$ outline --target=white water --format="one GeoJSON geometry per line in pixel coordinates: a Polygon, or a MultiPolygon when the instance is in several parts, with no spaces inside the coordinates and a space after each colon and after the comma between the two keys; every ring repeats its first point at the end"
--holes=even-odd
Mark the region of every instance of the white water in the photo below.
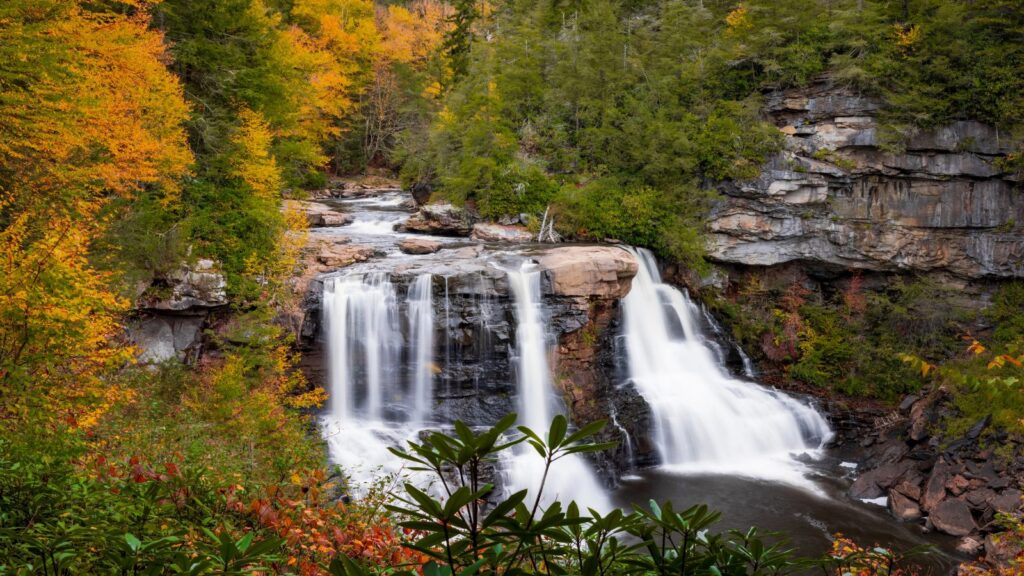
{"type": "Polygon", "coordinates": [[[682,471],[742,474],[805,485],[800,468],[792,458],[795,453],[815,453],[831,435],[831,430],[822,416],[810,406],[788,396],[729,376],[699,330],[700,309],[678,289],[662,283],[653,254],[644,250],[635,250],[640,269],[624,302],[626,345],[630,377],[651,408],[655,426],[655,441],[663,464],[667,469],[682,471]]]}
{"type": "Polygon", "coordinates": [[[409,327],[413,362],[412,395],[412,423],[422,425],[431,411],[432,396],[434,329],[434,313],[432,297],[432,274],[420,274],[409,289],[408,304],[409,327]]]}
{"type": "MultiPolygon", "coordinates": [[[[509,283],[515,301],[516,327],[516,365],[519,403],[519,424],[526,426],[545,438],[558,404],[551,379],[548,358],[548,342],[541,300],[540,272],[536,265],[525,261],[519,270],[508,270],[509,283]]],[[[575,500],[584,506],[602,510],[611,510],[611,504],[605,491],[584,459],[577,455],[570,455],[553,463],[544,485],[542,502],[546,504],[557,500],[567,504],[569,500],[575,500]]],[[[529,502],[536,496],[543,477],[544,461],[531,447],[522,444],[507,466],[507,476],[513,490],[530,489],[529,502]]]]}
{"type": "Polygon", "coordinates": [[[324,288],[323,317],[327,339],[330,409],[321,422],[332,458],[357,484],[356,491],[367,488],[357,483],[372,481],[382,474],[399,473],[403,463],[388,451],[388,446],[398,446],[415,437],[416,431],[430,413],[432,384],[433,312],[430,274],[419,275],[410,287],[407,302],[409,329],[409,353],[413,368],[406,383],[402,377],[402,353],[405,343],[401,330],[397,291],[387,275],[381,273],[355,274],[326,280],[324,288]]]}

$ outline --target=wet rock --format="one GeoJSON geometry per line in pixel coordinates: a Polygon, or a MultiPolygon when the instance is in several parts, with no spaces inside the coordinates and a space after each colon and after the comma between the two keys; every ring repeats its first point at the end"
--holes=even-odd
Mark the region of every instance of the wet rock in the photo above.
{"type": "Polygon", "coordinates": [[[456,207],[450,204],[429,204],[421,207],[419,211],[406,220],[399,229],[408,232],[446,236],[457,236],[461,237],[468,236],[472,232],[473,219],[464,209],[456,207]]]}
{"type": "Polygon", "coordinates": [[[538,262],[545,271],[553,294],[564,296],[595,297],[620,299],[629,292],[632,279],[638,271],[638,264],[633,255],[621,248],[602,246],[567,246],[547,250],[538,258],[538,262]]]}
{"type": "Polygon", "coordinates": [[[533,241],[533,236],[524,226],[507,225],[487,223],[478,223],[473,225],[470,237],[476,240],[488,242],[515,242],[520,243],[533,241]]]}
{"type": "Polygon", "coordinates": [[[900,521],[914,521],[920,519],[922,515],[919,505],[908,497],[895,490],[889,490],[889,507],[892,515],[900,521]]]}
{"type": "Polygon", "coordinates": [[[441,243],[437,241],[419,238],[407,238],[399,242],[398,247],[403,253],[417,255],[430,254],[438,251],[442,247],[441,243]]]}
{"type": "Polygon", "coordinates": [[[929,517],[937,530],[955,536],[965,536],[978,529],[971,514],[970,508],[965,501],[958,499],[946,499],[934,507],[931,511],[929,517]]]}

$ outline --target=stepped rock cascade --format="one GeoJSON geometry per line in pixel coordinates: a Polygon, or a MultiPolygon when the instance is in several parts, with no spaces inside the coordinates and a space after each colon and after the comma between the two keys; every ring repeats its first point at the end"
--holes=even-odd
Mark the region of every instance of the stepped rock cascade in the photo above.
{"type": "MultiPolygon", "coordinates": [[[[516,331],[516,353],[515,362],[518,396],[519,423],[530,428],[544,438],[559,404],[554,392],[548,359],[549,347],[541,297],[541,271],[535,264],[526,260],[519,269],[508,270],[509,284],[515,301],[516,331]]],[[[544,485],[544,502],[576,500],[584,506],[606,511],[612,509],[608,496],[585,460],[578,455],[569,455],[554,462],[544,485]]],[[[529,489],[531,499],[542,482],[544,462],[530,445],[519,445],[518,454],[506,463],[508,481],[512,490],[529,489]]]]}
{"type": "Polygon", "coordinates": [[[777,463],[788,463],[790,454],[816,451],[831,437],[831,430],[822,416],[810,406],[788,396],[728,375],[701,333],[698,321],[702,312],[682,291],[661,282],[654,255],[645,250],[635,250],[640,268],[624,301],[624,330],[629,376],[652,409],[655,425],[655,440],[663,464],[671,469],[728,472],[770,477],[793,476],[777,468],[777,463]]]}

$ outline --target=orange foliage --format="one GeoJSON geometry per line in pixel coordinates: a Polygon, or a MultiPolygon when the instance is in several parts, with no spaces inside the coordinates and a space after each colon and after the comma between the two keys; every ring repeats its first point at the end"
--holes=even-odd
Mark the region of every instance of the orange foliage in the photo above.
{"type": "Polygon", "coordinates": [[[393,525],[388,517],[382,513],[382,502],[369,501],[351,505],[329,498],[333,483],[327,479],[323,470],[314,470],[305,474],[293,473],[288,484],[268,487],[263,497],[245,500],[233,491],[228,492],[228,507],[235,511],[252,515],[260,526],[273,530],[285,541],[289,566],[296,566],[300,574],[309,576],[326,574],[322,567],[339,553],[371,566],[418,566],[425,562],[427,558],[403,546],[408,534],[393,525]]]}
{"type": "Polygon", "coordinates": [[[83,10],[77,2],[59,1],[47,5],[48,14],[34,11],[29,3],[5,7],[0,14],[0,57],[15,64],[4,68],[0,94],[0,162],[0,222],[5,223],[0,238],[4,256],[0,270],[0,413],[22,417],[28,405],[42,400],[51,414],[61,414],[83,425],[91,425],[119,392],[99,381],[101,371],[128,360],[128,350],[113,343],[118,330],[117,315],[127,304],[108,289],[108,278],[90,265],[86,252],[103,225],[97,215],[112,193],[126,197],[142,187],[159,187],[170,198],[191,160],[182,126],[187,113],[179,83],[166,69],[162,35],[149,29],[145,11],[130,15],[83,10]]]}

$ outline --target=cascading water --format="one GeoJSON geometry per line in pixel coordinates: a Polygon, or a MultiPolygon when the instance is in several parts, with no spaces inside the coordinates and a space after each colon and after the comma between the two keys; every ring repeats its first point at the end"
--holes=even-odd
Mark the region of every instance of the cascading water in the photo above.
{"type": "Polygon", "coordinates": [[[830,427],[818,412],[793,398],[729,376],[718,362],[698,328],[699,309],[684,293],[662,282],[653,255],[645,250],[635,250],[640,269],[624,302],[625,332],[629,375],[651,408],[655,424],[655,441],[664,465],[672,469],[713,472],[726,472],[796,481],[801,475],[793,473],[791,454],[817,450],[831,435],[830,427]]]}
{"type": "MultiPolygon", "coordinates": [[[[535,264],[525,261],[519,270],[507,270],[510,287],[515,301],[516,329],[516,369],[518,386],[519,424],[529,427],[544,438],[558,404],[552,385],[548,360],[548,340],[541,301],[540,271],[535,264]]],[[[600,510],[609,510],[611,505],[606,493],[585,461],[577,455],[570,455],[555,462],[544,486],[544,502],[576,500],[584,505],[600,510]]],[[[529,489],[531,498],[537,493],[543,474],[544,462],[532,448],[522,444],[517,454],[507,465],[509,482],[513,490],[529,489]]]]}
{"type": "Polygon", "coordinates": [[[414,424],[422,424],[431,410],[433,370],[434,320],[434,310],[432,296],[432,274],[420,274],[410,288],[408,296],[408,315],[413,365],[412,388],[412,410],[411,419],[414,424]]]}
{"type": "Polygon", "coordinates": [[[354,274],[325,280],[323,310],[327,344],[330,399],[328,412],[323,419],[324,434],[334,461],[343,466],[350,476],[368,480],[380,472],[393,473],[401,469],[401,463],[387,450],[414,436],[416,429],[430,411],[432,380],[433,310],[430,274],[417,277],[410,287],[407,300],[412,371],[405,379],[402,369],[402,354],[405,344],[401,328],[397,289],[386,274],[372,273],[363,275],[354,274]]]}

